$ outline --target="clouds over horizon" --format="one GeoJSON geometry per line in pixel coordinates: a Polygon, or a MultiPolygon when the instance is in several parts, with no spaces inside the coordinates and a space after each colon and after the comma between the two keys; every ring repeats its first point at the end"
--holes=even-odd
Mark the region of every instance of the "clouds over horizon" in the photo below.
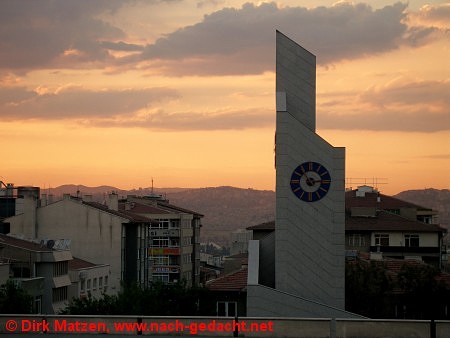
{"type": "Polygon", "coordinates": [[[340,93],[335,95],[331,94],[330,98],[323,100],[322,104],[318,106],[317,118],[319,127],[325,129],[354,130],[391,131],[416,132],[437,132],[450,130],[450,98],[448,94],[450,90],[450,81],[395,81],[380,88],[369,88],[355,97],[354,93],[340,93]],[[337,106],[341,109],[349,108],[345,113],[333,112],[333,106],[337,106]]]}
{"type": "MultiPolygon", "coordinates": [[[[274,44],[274,33],[277,28],[318,56],[318,64],[327,64],[387,52],[403,46],[415,46],[426,42],[437,28],[431,27],[409,27],[405,22],[407,18],[407,4],[399,3],[374,10],[370,5],[342,3],[329,7],[318,7],[309,9],[304,7],[281,7],[274,3],[263,3],[258,6],[248,2],[240,8],[224,8],[204,16],[202,21],[190,26],[182,27],[148,45],[141,45],[127,41],[127,32],[101,19],[101,14],[107,12],[120,13],[120,8],[132,3],[139,6],[139,1],[126,1],[112,0],[56,2],[45,0],[28,3],[20,0],[2,2],[0,14],[2,29],[0,35],[0,68],[12,71],[25,72],[39,68],[71,68],[116,67],[118,71],[136,67],[152,69],[166,75],[216,75],[255,74],[273,70],[274,44]],[[118,51],[133,53],[129,56],[121,57],[113,54],[118,51]]],[[[433,7],[429,6],[427,19],[442,18],[448,11],[447,6],[433,7]]]]}
{"type": "Polygon", "coordinates": [[[28,120],[33,119],[48,120],[112,118],[118,115],[122,115],[129,116],[142,109],[150,108],[155,104],[168,99],[176,99],[180,95],[174,90],[166,88],[151,88],[135,89],[113,90],[89,90],[77,87],[67,87],[56,91],[50,92],[43,88],[39,88],[33,91],[28,90],[22,87],[13,87],[9,88],[0,89],[0,118],[4,121],[28,120]]]}

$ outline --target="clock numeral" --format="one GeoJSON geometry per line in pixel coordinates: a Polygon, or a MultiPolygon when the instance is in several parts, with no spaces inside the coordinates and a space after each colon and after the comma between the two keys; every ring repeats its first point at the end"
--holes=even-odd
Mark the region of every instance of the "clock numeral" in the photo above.
{"type": "Polygon", "coordinates": [[[300,183],[300,180],[298,179],[293,179],[295,180],[291,180],[291,184],[300,183]]]}
{"type": "Polygon", "coordinates": [[[326,180],[321,180],[322,184],[327,184],[331,183],[331,180],[324,179],[326,180]]]}
{"type": "Polygon", "coordinates": [[[308,200],[311,201],[312,201],[312,192],[308,192],[308,200]]]}
{"type": "Polygon", "coordinates": [[[320,187],[319,190],[324,192],[327,193],[327,190],[322,187],[320,187]]]}
{"type": "Polygon", "coordinates": [[[309,171],[311,171],[313,170],[313,162],[310,162],[308,163],[309,171]]]}
{"type": "Polygon", "coordinates": [[[320,176],[324,176],[324,175],[328,174],[328,171],[326,171],[322,173],[321,172],[320,176]]]}

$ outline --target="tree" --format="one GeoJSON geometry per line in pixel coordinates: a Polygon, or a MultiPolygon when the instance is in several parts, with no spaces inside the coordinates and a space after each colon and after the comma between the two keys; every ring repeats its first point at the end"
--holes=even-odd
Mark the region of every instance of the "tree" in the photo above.
{"type": "Polygon", "coordinates": [[[0,286],[0,313],[5,314],[32,314],[33,297],[27,294],[23,289],[19,287],[12,281],[9,279],[6,283],[0,286]]]}
{"type": "Polygon", "coordinates": [[[388,296],[392,289],[393,285],[391,279],[387,273],[384,265],[374,261],[366,262],[358,260],[346,262],[346,310],[360,314],[372,318],[387,318],[391,316],[390,309],[391,311],[390,301],[388,296]]]}
{"type": "Polygon", "coordinates": [[[122,290],[115,296],[104,295],[98,299],[90,296],[82,299],[72,299],[64,312],[66,314],[84,314],[121,315],[161,315],[168,316],[197,315],[215,315],[215,301],[208,289],[195,287],[191,288],[187,287],[184,282],[180,282],[173,284],[154,283],[149,288],[142,288],[135,284],[127,284],[122,286],[122,290]]]}
{"type": "Polygon", "coordinates": [[[443,309],[449,304],[450,298],[450,294],[446,286],[442,281],[438,281],[437,277],[440,273],[439,269],[433,266],[422,264],[413,265],[411,264],[404,264],[398,274],[397,281],[399,288],[404,291],[400,300],[402,305],[406,306],[406,312],[405,317],[409,318],[432,319],[442,318],[443,309]]]}

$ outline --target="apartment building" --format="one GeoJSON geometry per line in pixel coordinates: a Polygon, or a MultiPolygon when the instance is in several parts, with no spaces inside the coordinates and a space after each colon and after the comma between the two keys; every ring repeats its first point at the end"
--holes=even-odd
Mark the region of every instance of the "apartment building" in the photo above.
{"type": "Polygon", "coordinates": [[[95,202],[91,195],[77,196],[64,195],[62,199],[51,203],[44,198],[38,199],[34,196],[25,196],[23,213],[5,219],[4,223],[11,233],[31,239],[57,238],[70,240],[70,250],[74,256],[97,265],[109,265],[110,271],[106,293],[111,294],[118,293],[122,282],[136,282],[145,287],[156,281],[167,283],[185,280],[188,285],[198,285],[200,275],[199,238],[202,215],[173,205],[158,195],[142,197],[132,196],[119,200],[118,195],[111,192],[103,203],[95,202]]]}
{"type": "Polygon", "coordinates": [[[38,313],[42,313],[55,314],[66,307],[68,299],[68,290],[71,284],[68,272],[69,261],[73,259],[69,250],[61,250],[53,248],[54,243],[36,243],[0,234],[0,256],[2,260],[9,262],[9,277],[18,285],[25,289],[33,298],[33,312],[38,313]]]}
{"type": "Polygon", "coordinates": [[[396,198],[379,193],[376,189],[366,186],[362,186],[355,190],[346,191],[346,250],[356,250],[362,252],[369,252],[376,256],[420,260],[438,266],[442,265],[442,256],[446,253],[442,241],[447,230],[434,223],[437,219],[437,211],[410,203],[396,198]]]}

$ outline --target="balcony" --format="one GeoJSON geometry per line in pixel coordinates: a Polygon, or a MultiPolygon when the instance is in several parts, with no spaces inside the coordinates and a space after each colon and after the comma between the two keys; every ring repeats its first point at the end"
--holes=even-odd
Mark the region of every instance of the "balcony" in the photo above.
{"type": "Polygon", "coordinates": [[[180,229],[152,229],[149,231],[149,235],[153,237],[180,237],[180,229]]]}
{"type": "Polygon", "coordinates": [[[178,247],[155,247],[151,248],[148,248],[148,254],[149,256],[156,255],[180,255],[180,248],[178,247]]]}

